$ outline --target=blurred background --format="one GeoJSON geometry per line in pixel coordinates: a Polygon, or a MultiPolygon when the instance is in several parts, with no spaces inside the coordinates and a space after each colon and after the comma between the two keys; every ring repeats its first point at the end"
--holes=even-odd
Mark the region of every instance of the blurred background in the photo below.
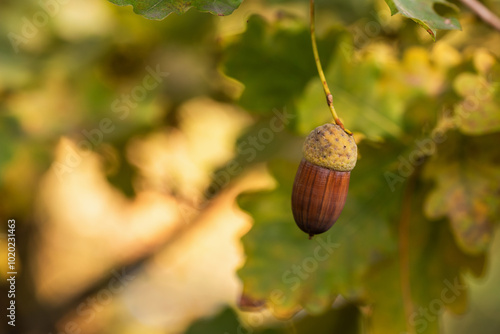
{"type": "MultiPolygon", "coordinates": [[[[294,224],[290,209],[291,185],[301,157],[302,139],[314,128],[330,120],[311,51],[308,27],[308,0],[246,0],[232,15],[221,17],[193,10],[155,22],[104,0],[1,1],[0,8],[0,208],[1,300],[7,301],[7,220],[16,219],[16,327],[8,326],[4,316],[0,327],[1,333],[398,333],[499,333],[500,240],[497,232],[500,202],[500,35],[464,8],[452,13],[444,6],[433,6],[436,13],[458,16],[463,31],[439,31],[436,43],[420,25],[399,15],[392,17],[385,1],[317,1],[317,31],[320,54],[339,114],[358,142],[359,156],[343,215],[331,231],[311,241],[294,224]]],[[[500,1],[487,1],[488,8],[500,14],[500,1]]]]}

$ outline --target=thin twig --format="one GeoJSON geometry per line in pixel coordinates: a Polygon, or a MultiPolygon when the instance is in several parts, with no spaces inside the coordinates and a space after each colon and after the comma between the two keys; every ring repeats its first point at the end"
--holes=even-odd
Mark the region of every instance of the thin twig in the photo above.
{"type": "Polygon", "coordinates": [[[484,21],[497,30],[500,31],[500,18],[481,3],[476,0],[459,0],[484,21]]]}
{"type": "Polygon", "coordinates": [[[312,46],[313,51],[316,65],[324,90],[326,97],[327,103],[329,107],[335,122],[338,125],[348,134],[352,135],[352,132],[344,128],[344,126],[337,114],[333,105],[333,97],[329,89],[324,73],[319,56],[315,34],[315,7],[314,0],[310,0],[310,26],[312,46]]]}

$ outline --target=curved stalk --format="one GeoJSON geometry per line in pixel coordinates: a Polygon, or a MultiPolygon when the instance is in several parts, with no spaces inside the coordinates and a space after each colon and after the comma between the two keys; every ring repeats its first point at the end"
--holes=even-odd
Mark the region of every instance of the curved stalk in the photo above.
{"type": "Polygon", "coordinates": [[[350,135],[352,135],[352,132],[346,129],[337,114],[335,109],[333,105],[333,96],[330,91],[324,73],[319,56],[316,39],[315,32],[315,9],[314,0],[310,0],[310,28],[312,45],[315,61],[317,68],[324,90],[326,96],[327,104],[329,107],[334,120],[336,124],[340,126],[344,131],[350,135]]]}

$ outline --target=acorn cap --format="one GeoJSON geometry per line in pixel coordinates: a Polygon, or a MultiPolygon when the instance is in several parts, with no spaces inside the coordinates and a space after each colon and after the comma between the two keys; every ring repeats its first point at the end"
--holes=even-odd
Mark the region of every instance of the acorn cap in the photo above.
{"type": "Polygon", "coordinates": [[[311,163],[323,167],[337,171],[351,171],[355,166],[357,159],[357,147],[353,137],[349,135],[338,125],[332,123],[328,123],[314,129],[307,137],[304,143],[303,150],[304,158],[311,163]]]}

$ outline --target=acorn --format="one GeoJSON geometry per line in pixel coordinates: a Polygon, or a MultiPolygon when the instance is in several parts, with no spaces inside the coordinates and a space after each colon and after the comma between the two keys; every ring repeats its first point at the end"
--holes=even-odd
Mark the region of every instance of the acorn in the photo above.
{"type": "Polygon", "coordinates": [[[353,137],[345,132],[339,125],[328,123],[316,128],[307,136],[303,148],[304,157],[299,166],[294,182],[292,194],[292,209],[295,222],[301,230],[308,234],[311,239],[314,235],[323,233],[332,227],[339,217],[343,209],[347,196],[350,177],[350,172],[355,166],[357,159],[357,147],[353,137]]]}

